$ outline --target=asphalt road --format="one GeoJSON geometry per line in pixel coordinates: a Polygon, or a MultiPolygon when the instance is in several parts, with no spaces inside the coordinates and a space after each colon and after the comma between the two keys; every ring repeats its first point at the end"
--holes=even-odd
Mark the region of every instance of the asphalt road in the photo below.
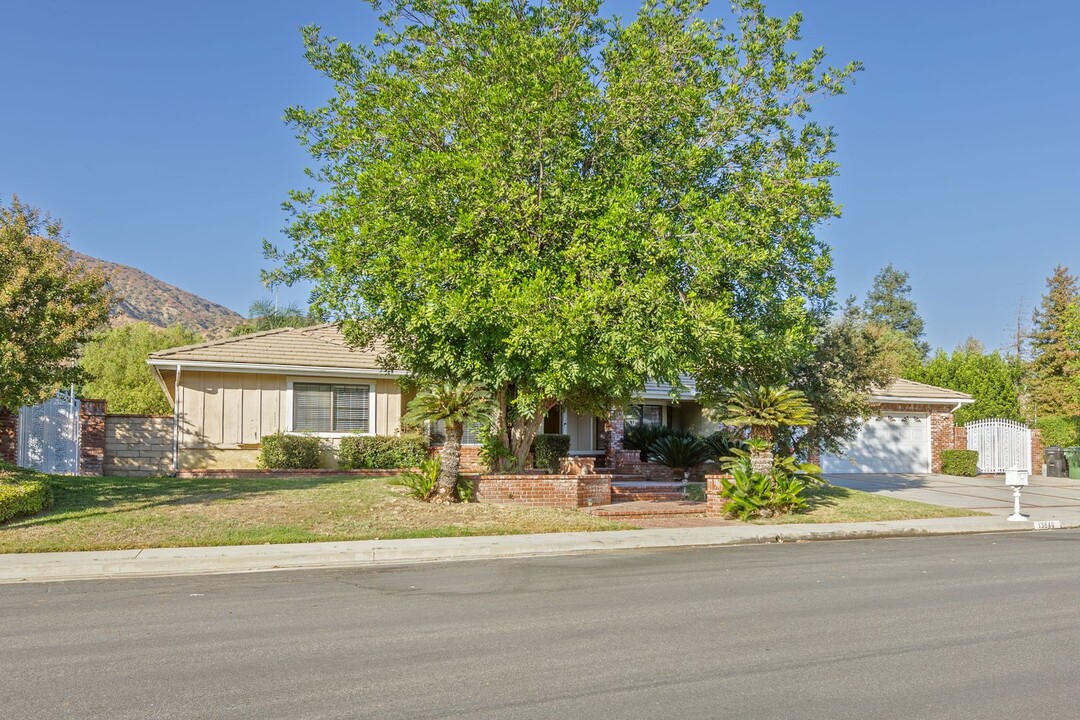
{"type": "Polygon", "coordinates": [[[1048,531],[1041,533],[796,544],[445,564],[377,570],[319,571],[0,586],[0,718],[381,718],[557,718],[564,720],[611,718],[1072,718],[1080,716],[1080,532],[1048,531]]]}

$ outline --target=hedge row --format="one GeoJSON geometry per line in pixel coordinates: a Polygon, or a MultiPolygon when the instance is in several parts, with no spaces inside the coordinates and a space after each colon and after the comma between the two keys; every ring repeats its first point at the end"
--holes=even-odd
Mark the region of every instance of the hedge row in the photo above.
{"type": "Polygon", "coordinates": [[[565,434],[537,434],[532,445],[535,467],[547,469],[556,473],[560,468],[562,458],[567,457],[570,449],[570,436],[565,434]]]}
{"type": "Polygon", "coordinates": [[[53,499],[52,489],[45,475],[0,462],[0,523],[19,517],[35,514],[51,506],[53,499]]]}
{"type": "Polygon", "coordinates": [[[339,467],[343,469],[380,469],[417,468],[427,458],[428,441],[425,436],[415,433],[409,433],[398,436],[349,436],[342,439],[339,452],[339,467]]]}
{"type": "Polygon", "coordinates": [[[974,450],[958,449],[948,449],[941,452],[942,468],[943,474],[956,476],[975,477],[978,473],[977,467],[978,457],[978,452],[974,450]]]}
{"type": "Polygon", "coordinates": [[[321,452],[319,438],[311,436],[277,433],[262,438],[258,462],[259,468],[272,469],[316,469],[320,467],[320,460],[321,452]]]}

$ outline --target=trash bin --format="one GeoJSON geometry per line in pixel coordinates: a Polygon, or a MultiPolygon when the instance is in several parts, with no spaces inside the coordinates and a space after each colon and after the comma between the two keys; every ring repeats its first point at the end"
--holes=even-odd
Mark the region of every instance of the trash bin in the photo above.
{"type": "Polygon", "coordinates": [[[1068,478],[1080,480],[1080,446],[1064,448],[1063,450],[1068,466],[1068,478]]]}
{"type": "Polygon", "coordinates": [[[1045,449],[1046,477],[1067,477],[1067,471],[1065,454],[1062,448],[1058,446],[1050,446],[1045,449]]]}

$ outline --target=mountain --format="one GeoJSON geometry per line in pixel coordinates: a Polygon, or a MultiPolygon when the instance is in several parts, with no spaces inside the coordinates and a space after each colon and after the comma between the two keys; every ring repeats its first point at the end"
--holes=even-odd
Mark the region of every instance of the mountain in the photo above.
{"type": "Polygon", "coordinates": [[[167,327],[178,323],[186,328],[211,337],[223,336],[229,328],[243,321],[243,316],[228,308],[166,283],[139,269],[102,260],[76,252],[74,258],[90,267],[100,269],[109,279],[110,286],[120,299],[114,310],[111,323],[115,326],[138,321],[143,321],[159,327],[167,327]]]}

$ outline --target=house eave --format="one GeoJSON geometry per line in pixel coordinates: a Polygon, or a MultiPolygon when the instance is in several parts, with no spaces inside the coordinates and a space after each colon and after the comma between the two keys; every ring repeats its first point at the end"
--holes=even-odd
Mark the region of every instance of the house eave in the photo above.
{"type": "Polygon", "coordinates": [[[974,403],[974,398],[923,398],[891,396],[872,395],[870,401],[876,404],[896,403],[907,404],[927,404],[960,406],[974,403]]]}
{"type": "Polygon", "coordinates": [[[173,359],[167,358],[151,358],[146,361],[151,366],[157,368],[166,368],[179,366],[185,369],[244,373],[298,375],[328,377],[351,377],[370,378],[403,377],[408,374],[403,371],[389,371],[376,368],[343,368],[295,365],[219,362],[173,359]]]}

